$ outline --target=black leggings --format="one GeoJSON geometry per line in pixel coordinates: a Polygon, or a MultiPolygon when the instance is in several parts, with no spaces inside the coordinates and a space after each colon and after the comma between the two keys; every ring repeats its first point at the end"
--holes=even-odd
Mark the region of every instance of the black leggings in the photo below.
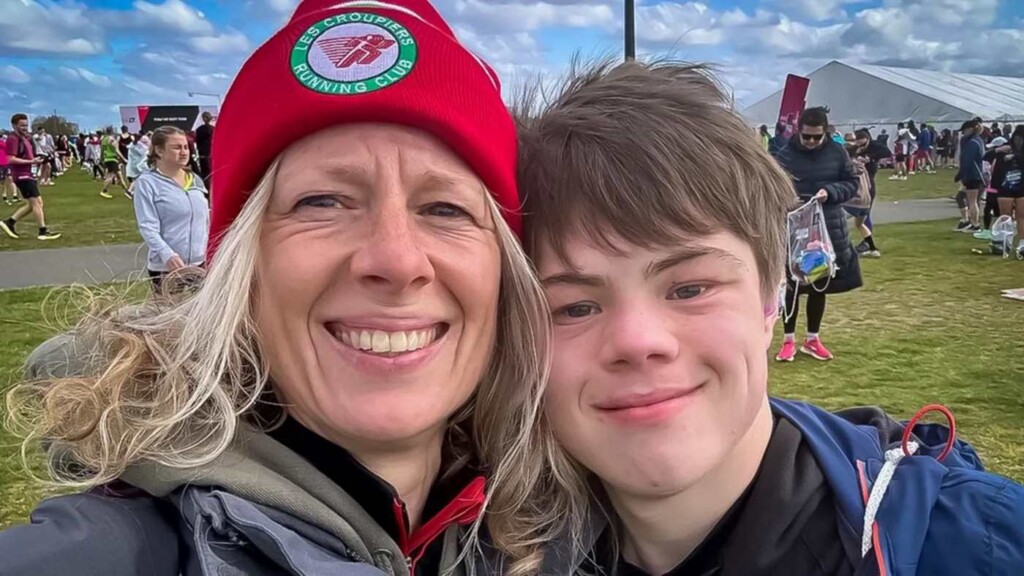
{"type": "Polygon", "coordinates": [[[998,194],[989,192],[986,197],[983,218],[984,229],[990,229],[993,220],[1000,216],[1000,210],[998,204],[998,194]]]}
{"type": "MultiPolygon", "coordinates": [[[[815,290],[811,288],[807,295],[807,332],[812,333],[819,333],[826,307],[826,294],[815,290]]],[[[800,307],[799,298],[794,295],[794,286],[788,285],[786,295],[786,308],[784,322],[785,334],[794,334],[800,307]]]]}

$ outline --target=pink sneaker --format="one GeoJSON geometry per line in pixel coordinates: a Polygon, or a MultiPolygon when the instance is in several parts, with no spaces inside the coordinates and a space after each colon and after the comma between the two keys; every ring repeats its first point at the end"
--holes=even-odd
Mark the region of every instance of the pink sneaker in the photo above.
{"type": "Polygon", "coordinates": [[[796,354],[796,346],[794,341],[784,341],[784,342],[776,358],[777,361],[782,362],[793,362],[796,354]]]}
{"type": "Polygon", "coordinates": [[[832,353],[821,343],[820,339],[807,339],[800,348],[800,352],[809,355],[818,360],[825,361],[833,359],[832,353]]]}

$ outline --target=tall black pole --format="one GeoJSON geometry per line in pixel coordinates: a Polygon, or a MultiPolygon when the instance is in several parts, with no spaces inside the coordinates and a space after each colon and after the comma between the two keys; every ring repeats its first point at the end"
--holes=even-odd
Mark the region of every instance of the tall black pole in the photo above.
{"type": "Polygon", "coordinates": [[[625,59],[628,61],[635,59],[635,19],[634,0],[625,0],[625,13],[624,17],[625,31],[625,59]]]}

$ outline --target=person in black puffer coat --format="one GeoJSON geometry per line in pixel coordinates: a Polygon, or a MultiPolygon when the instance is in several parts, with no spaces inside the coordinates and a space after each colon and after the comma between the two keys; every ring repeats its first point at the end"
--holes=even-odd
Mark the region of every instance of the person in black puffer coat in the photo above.
{"type": "Polygon", "coordinates": [[[815,198],[821,202],[830,239],[836,255],[837,272],[823,292],[808,286],[798,286],[792,278],[787,278],[785,336],[782,348],[777,356],[778,361],[792,361],[796,355],[795,331],[799,307],[798,294],[807,294],[807,336],[799,351],[820,360],[830,360],[833,356],[821,342],[819,334],[826,304],[826,294],[836,294],[851,291],[863,286],[858,256],[850,241],[845,212],[842,205],[856,195],[858,184],[850,157],[842,146],[830,140],[825,134],[828,123],[827,111],[822,108],[810,108],[802,114],[799,121],[799,131],[779,153],[776,158],[780,165],[792,176],[796,193],[803,203],[815,198]]]}

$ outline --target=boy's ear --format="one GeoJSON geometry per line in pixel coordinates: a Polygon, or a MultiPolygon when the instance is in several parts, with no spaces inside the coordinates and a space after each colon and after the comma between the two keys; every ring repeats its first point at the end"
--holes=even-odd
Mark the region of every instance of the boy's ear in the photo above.
{"type": "Polygon", "coordinates": [[[774,328],[778,320],[780,308],[779,305],[779,297],[777,293],[765,300],[764,311],[764,348],[768,350],[771,346],[774,333],[774,328]]]}

